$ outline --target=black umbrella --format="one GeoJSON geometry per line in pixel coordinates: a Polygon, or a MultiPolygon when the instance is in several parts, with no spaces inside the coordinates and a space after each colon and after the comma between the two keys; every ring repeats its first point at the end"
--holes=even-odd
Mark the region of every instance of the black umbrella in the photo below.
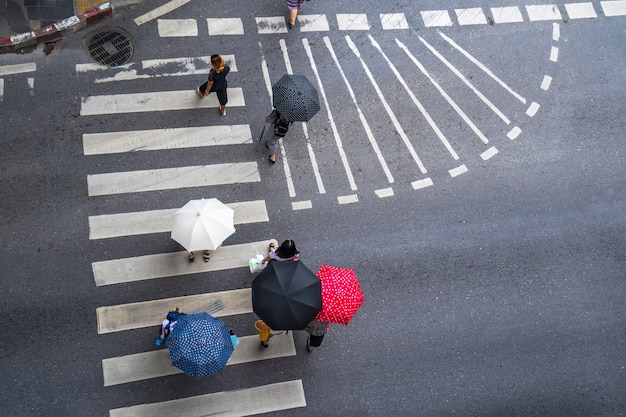
{"type": "Polygon", "coordinates": [[[321,280],[300,261],[270,261],[267,267],[259,273],[252,283],[252,298],[253,310],[269,327],[279,330],[301,330],[312,320],[322,308],[321,287],[321,280]]]}
{"type": "Polygon", "coordinates": [[[272,86],[273,100],[273,104],[277,111],[286,119],[290,121],[309,121],[320,109],[318,92],[315,88],[305,76],[286,74],[277,82],[272,86]]]}

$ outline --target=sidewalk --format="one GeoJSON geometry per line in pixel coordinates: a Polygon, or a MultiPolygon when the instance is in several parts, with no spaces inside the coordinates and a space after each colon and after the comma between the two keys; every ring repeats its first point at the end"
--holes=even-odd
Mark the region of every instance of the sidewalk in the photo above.
{"type": "Polygon", "coordinates": [[[112,0],[108,2],[101,0],[0,0],[0,53],[10,53],[35,46],[39,43],[46,42],[55,42],[63,38],[63,32],[79,30],[112,15],[114,10],[118,11],[141,2],[143,0],[112,0]]]}

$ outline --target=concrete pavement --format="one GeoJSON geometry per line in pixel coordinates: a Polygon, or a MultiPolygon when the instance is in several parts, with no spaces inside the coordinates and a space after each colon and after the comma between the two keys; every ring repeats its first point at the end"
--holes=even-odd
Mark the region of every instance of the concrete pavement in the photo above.
{"type": "Polygon", "coordinates": [[[113,10],[119,11],[140,2],[142,0],[114,0],[106,3],[99,0],[0,0],[0,53],[9,53],[32,47],[43,42],[55,42],[63,38],[63,32],[78,30],[112,15],[113,10]]]}

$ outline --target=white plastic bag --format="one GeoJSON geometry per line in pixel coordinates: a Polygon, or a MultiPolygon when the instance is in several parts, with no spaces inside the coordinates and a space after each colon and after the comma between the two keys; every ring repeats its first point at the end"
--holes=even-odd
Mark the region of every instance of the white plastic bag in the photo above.
{"type": "Polygon", "coordinates": [[[266,264],[263,264],[262,261],[264,259],[264,255],[258,254],[253,257],[249,259],[249,265],[250,271],[251,273],[255,273],[259,272],[265,268],[266,264]]]}

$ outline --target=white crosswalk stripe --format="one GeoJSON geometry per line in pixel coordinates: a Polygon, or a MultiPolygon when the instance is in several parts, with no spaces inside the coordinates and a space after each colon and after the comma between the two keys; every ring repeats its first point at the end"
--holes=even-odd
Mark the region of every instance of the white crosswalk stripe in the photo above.
{"type": "Polygon", "coordinates": [[[93,196],[142,192],[193,187],[261,181],[256,161],[234,163],[169,168],[135,171],[106,173],[89,175],[87,179],[89,195],[93,196]]]}
{"type": "Polygon", "coordinates": [[[227,417],[244,416],[274,412],[292,408],[305,407],[306,403],[301,379],[238,390],[222,392],[151,404],[146,404],[110,410],[109,417],[154,417],[154,415],[186,417],[202,417],[210,415],[217,415],[227,417]]]}
{"type": "Polygon", "coordinates": [[[224,245],[217,250],[211,252],[211,262],[198,262],[190,263],[181,261],[187,258],[187,252],[176,252],[102,261],[91,263],[95,280],[97,286],[111,285],[165,277],[212,271],[216,271],[247,266],[249,258],[257,254],[266,253],[270,240],[257,242],[234,245],[224,245]]]}
{"type": "MultiPolygon", "coordinates": [[[[138,212],[121,213],[93,216],[89,216],[90,239],[101,239],[125,236],[167,232],[171,232],[171,215],[176,212],[178,208],[170,209],[154,210],[138,212]]],[[[241,224],[263,222],[269,221],[266,205],[264,200],[259,200],[247,202],[231,203],[226,204],[234,210],[234,224],[241,224]]]]}
{"type": "MultiPolygon", "coordinates": [[[[206,97],[199,97],[194,89],[176,91],[152,91],[139,93],[93,96],[83,98],[80,112],[81,116],[145,112],[168,111],[191,109],[216,108],[219,104],[216,94],[212,94],[206,97]]],[[[227,88],[229,107],[239,107],[245,105],[242,88],[227,88]]]]}
{"type": "MultiPolygon", "coordinates": [[[[182,373],[182,371],[170,364],[169,349],[163,349],[106,359],[102,360],[104,382],[104,386],[110,386],[182,373]]],[[[229,366],[256,361],[272,359],[296,355],[296,351],[293,338],[293,332],[272,336],[270,349],[261,348],[258,335],[239,337],[240,344],[236,347],[227,364],[229,366]]]]}
{"type": "Polygon", "coordinates": [[[226,125],[224,126],[208,126],[127,131],[83,134],[83,147],[85,155],[90,155],[160,150],[226,145],[235,145],[252,144],[252,136],[249,125],[226,125]]]}
{"type": "Polygon", "coordinates": [[[209,312],[216,317],[220,317],[251,313],[252,309],[250,288],[241,289],[154,300],[111,306],[103,306],[98,308],[96,312],[99,334],[156,326],[160,324],[167,311],[176,306],[189,313],[205,311],[209,312]]]}

